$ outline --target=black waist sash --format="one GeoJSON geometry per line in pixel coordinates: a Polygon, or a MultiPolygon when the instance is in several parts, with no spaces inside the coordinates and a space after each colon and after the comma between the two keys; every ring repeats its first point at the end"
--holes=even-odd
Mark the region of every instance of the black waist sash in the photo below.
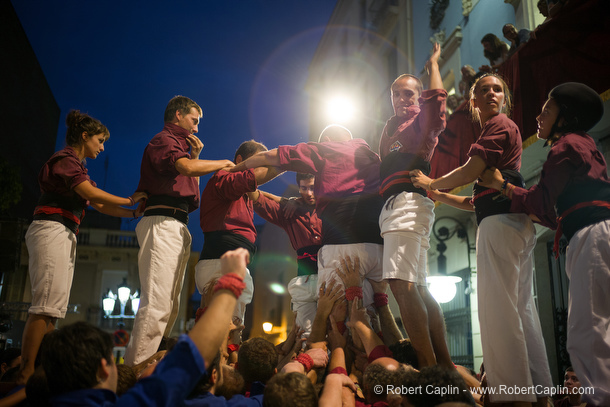
{"type": "Polygon", "coordinates": [[[380,166],[380,195],[386,200],[390,197],[404,191],[418,193],[424,196],[428,196],[424,189],[415,187],[411,182],[410,171],[417,169],[421,170],[427,176],[430,172],[430,163],[426,161],[422,158],[414,154],[402,153],[396,151],[389,154],[385,157],[380,166]]]}
{"type": "MultiPolygon", "coordinates": [[[[476,182],[473,188],[473,197],[471,202],[472,202],[474,206],[478,226],[484,218],[490,216],[500,214],[510,213],[511,201],[499,191],[481,186],[476,182]]],[[[505,179],[512,184],[519,187],[524,187],[525,185],[522,175],[518,171],[512,170],[500,170],[505,179]]]]}
{"type": "Polygon", "coordinates": [[[372,243],[383,244],[383,239],[380,234],[379,221],[379,217],[384,201],[380,195],[376,194],[361,194],[337,199],[328,203],[321,215],[322,223],[322,245],[333,244],[372,243]]]}
{"type": "Polygon", "coordinates": [[[569,241],[576,232],[582,228],[610,218],[610,209],[602,203],[610,203],[610,182],[602,180],[590,180],[583,182],[576,182],[569,185],[562,192],[558,198],[555,207],[559,222],[564,234],[569,241]],[[572,208],[579,204],[581,207],[572,208]],[[601,204],[594,204],[595,200],[601,204]]]}
{"type": "Polygon", "coordinates": [[[66,196],[50,193],[44,193],[39,199],[38,204],[34,211],[33,220],[46,220],[55,221],[61,223],[74,233],[78,234],[80,224],[85,215],[83,203],[84,201],[79,195],[74,192],[72,196],[66,196]]]}
{"type": "Polygon", "coordinates": [[[199,260],[212,259],[219,259],[225,252],[239,248],[246,248],[250,253],[250,261],[256,252],[256,246],[246,238],[236,233],[229,231],[216,231],[212,232],[204,232],[204,243],[199,260]]]}

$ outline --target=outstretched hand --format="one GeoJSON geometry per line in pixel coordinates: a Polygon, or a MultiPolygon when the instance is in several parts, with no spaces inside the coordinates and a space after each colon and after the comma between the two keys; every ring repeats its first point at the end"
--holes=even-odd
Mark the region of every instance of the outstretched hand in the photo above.
{"type": "Polygon", "coordinates": [[[441,49],[440,44],[436,43],[435,43],[433,47],[433,51],[431,56],[426,63],[425,67],[428,73],[430,72],[431,64],[437,64],[441,54],[441,49]]]}
{"type": "Polygon", "coordinates": [[[358,256],[355,257],[353,262],[349,256],[344,257],[340,259],[340,263],[341,267],[335,269],[335,273],[340,277],[344,284],[346,289],[350,287],[362,287],[362,277],[360,274],[360,260],[358,256]]]}

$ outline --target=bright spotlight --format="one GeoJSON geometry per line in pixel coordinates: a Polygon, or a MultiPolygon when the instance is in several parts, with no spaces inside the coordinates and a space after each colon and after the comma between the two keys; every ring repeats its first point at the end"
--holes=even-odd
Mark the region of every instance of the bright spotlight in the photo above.
{"type": "Polygon", "coordinates": [[[282,295],[286,293],[286,290],[284,286],[278,283],[271,283],[269,286],[270,290],[274,293],[280,295],[282,295]]]}
{"type": "Polygon", "coordinates": [[[269,322],[264,322],[263,325],[263,331],[267,333],[271,332],[273,328],[273,324],[269,322]]]}
{"type": "Polygon", "coordinates": [[[343,123],[349,120],[353,117],[355,109],[353,103],[348,99],[344,97],[337,97],[330,100],[327,104],[327,113],[330,121],[333,122],[343,123]]]}

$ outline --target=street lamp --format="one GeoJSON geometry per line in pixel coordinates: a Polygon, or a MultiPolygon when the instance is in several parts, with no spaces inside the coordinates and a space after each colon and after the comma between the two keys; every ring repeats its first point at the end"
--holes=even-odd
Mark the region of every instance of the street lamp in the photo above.
{"type": "Polygon", "coordinates": [[[105,318],[128,318],[133,319],[137,313],[140,302],[140,298],[137,289],[132,296],[131,291],[127,284],[126,278],[124,278],[122,284],[118,287],[117,294],[115,294],[109,289],[106,295],[102,300],[102,302],[105,318]],[[125,315],[126,304],[131,300],[131,307],[134,315],[125,315]],[[118,299],[120,306],[120,314],[113,314],[117,299],[118,299]]]}
{"type": "Polygon", "coordinates": [[[466,227],[458,220],[448,216],[444,216],[436,219],[433,225],[432,231],[438,243],[436,247],[439,253],[437,260],[437,275],[430,276],[426,279],[430,293],[438,303],[446,303],[452,301],[457,292],[456,284],[462,281],[461,277],[447,275],[447,259],[444,253],[447,249],[446,241],[457,235],[459,238],[466,239],[467,247],[467,257],[469,270],[471,265],[470,254],[471,249],[468,235],[466,227]],[[441,221],[452,221],[456,226],[451,230],[445,226],[441,226],[441,221]]]}

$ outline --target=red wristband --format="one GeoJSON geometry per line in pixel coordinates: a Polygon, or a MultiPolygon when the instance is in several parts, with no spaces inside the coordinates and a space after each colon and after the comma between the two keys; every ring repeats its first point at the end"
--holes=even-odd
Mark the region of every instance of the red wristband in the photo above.
{"type": "Polygon", "coordinates": [[[205,308],[198,308],[196,312],[195,321],[195,322],[199,321],[199,320],[203,314],[204,314],[207,309],[207,307],[203,307],[205,308]]]}
{"type": "Polygon", "coordinates": [[[348,376],[346,369],[340,366],[339,366],[337,367],[336,367],[330,371],[330,374],[341,374],[347,376],[348,376]]]}
{"type": "Polygon", "coordinates": [[[374,306],[377,308],[384,307],[382,306],[388,305],[388,295],[384,293],[375,293],[374,296],[374,306]]]}
{"type": "Polygon", "coordinates": [[[228,353],[230,354],[236,351],[238,351],[240,346],[237,344],[229,344],[227,348],[228,353]]]}
{"type": "Polygon", "coordinates": [[[303,365],[305,369],[305,373],[307,373],[312,369],[314,365],[314,361],[312,357],[305,353],[301,353],[295,360],[303,365]]]}
{"type": "Polygon", "coordinates": [[[242,292],[246,285],[243,281],[242,277],[234,273],[228,273],[219,278],[214,287],[214,292],[221,290],[229,290],[234,294],[236,298],[239,298],[242,292]]]}
{"type": "Polygon", "coordinates": [[[348,288],[345,290],[345,296],[348,301],[352,301],[356,298],[360,298],[361,299],[363,298],[363,294],[362,287],[357,286],[353,286],[348,288]]]}

